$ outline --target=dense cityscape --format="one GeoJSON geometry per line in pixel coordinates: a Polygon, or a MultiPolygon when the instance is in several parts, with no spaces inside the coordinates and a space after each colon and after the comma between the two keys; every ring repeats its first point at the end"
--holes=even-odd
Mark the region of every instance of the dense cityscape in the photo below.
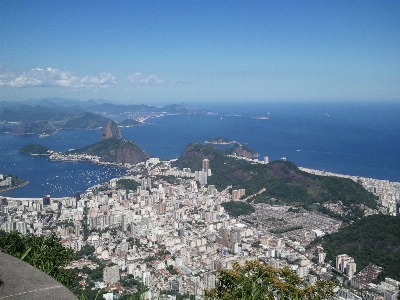
{"type": "Polygon", "coordinates": [[[336,1],[295,0],[133,1],[0,0],[0,300],[400,300],[400,0],[336,1]]]}
{"type": "MultiPolygon", "coordinates": [[[[62,244],[76,252],[76,260],[66,267],[78,271],[80,288],[89,287],[93,290],[102,290],[104,299],[113,299],[114,294],[119,295],[138,293],[142,283],[145,299],[176,299],[176,294],[203,299],[205,290],[216,287],[219,270],[232,268],[233,261],[241,263],[255,259],[277,268],[287,265],[307,284],[313,284],[317,279],[333,280],[337,283],[335,299],[398,299],[400,282],[387,277],[381,284],[371,283],[383,269],[372,263],[360,271],[353,258],[345,253],[336,257],[336,261],[326,261],[326,253],[322,247],[309,244],[316,238],[338,231],[342,222],[323,214],[289,206],[280,206],[261,203],[253,204],[255,213],[236,216],[221,205],[231,201],[242,202],[249,201],[253,195],[247,195],[245,190],[231,190],[230,186],[220,192],[206,181],[212,174],[212,166],[207,159],[203,160],[202,170],[179,169],[170,165],[174,160],[162,161],[157,158],[150,158],[145,162],[128,166],[127,175],[90,188],[83,193],[77,192],[74,197],[52,198],[49,194],[39,199],[2,197],[1,202],[1,230],[8,232],[16,230],[23,234],[48,235],[53,232],[61,237],[62,244]]],[[[368,210],[365,215],[379,213],[397,215],[399,207],[400,184],[383,180],[355,177],[302,168],[303,171],[319,175],[347,177],[362,184],[365,188],[379,197],[377,210],[368,210]]],[[[340,214],[343,210],[340,204],[327,204],[328,209],[340,214]]],[[[71,157],[65,159],[83,159],[98,162],[98,158],[90,156],[71,157]]],[[[268,164],[267,156],[263,161],[238,157],[255,163],[268,164]]],[[[64,159],[59,155],[52,153],[52,159],[64,159]]],[[[3,176],[1,183],[11,181],[3,176]]]]}

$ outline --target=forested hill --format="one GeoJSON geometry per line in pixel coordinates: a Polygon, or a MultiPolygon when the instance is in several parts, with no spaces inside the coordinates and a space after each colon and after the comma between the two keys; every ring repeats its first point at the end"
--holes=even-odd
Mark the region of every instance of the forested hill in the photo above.
{"type": "Polygon", "coordinates": [[[288,204],[303,207],[310,210],[317,210],[346,221],[354,220],[363,216],[362,205],[373,208],[377,206],[375,196],[357,183],[349,179],[334,177],[317,176],[301,171],[293,163],[279,160],[266,164],[256,164],[226,156],[224,151],[217,149],[213,146],[193,143],[186,147],[175,165],[182,168],[189,167],[193,170],[202,170],[202,160],[206,158],[210,160],[210,166],[213,175],[208,178],[208,184],[214,184],[220,191],[230,185],[235,189],[246,188],[246,195],[255,194],[265,187],[265,192],[251,199],[257,202],[284,205],[288,204]],[[340,214],[334,213],[323,206],[324,202],[342,203],[343,210],[340,214]]]}
{"type": "Polygon", "coordinates": [[[334,233],[315,240],[312,244],[321,244],[324,248],[327,255],[326,259],[334,261],[336,256],[340,254],[346,254],[354,258],[357,265],[357,272],[372,262],[384,268],[385,275],[396,280],[400,280],[400,217],[389,216],[385,215],[372,215],[356,221],[334,233]]]}
{"type": "Polygon", "coordinates": [[[90,112],[86,112],[81,114],[77,115],[70,116],[65,123],[61,125],[62,130],[63,129],[75,129],[79,128],[88,129],[96,129],[102,126],[110,120],[100,115],[95,114],[90,112]]]}
{"type": "Polygon", "coordinates": [[[123,139],[109,138],[82,148],[66,152],[72,154],[86,154],[90,155],[99,156],[102,162],[120,163],[124,164],[125,163],[135,164],[145,161],[151,157],[142,149],[132,141],[123,139]]]}

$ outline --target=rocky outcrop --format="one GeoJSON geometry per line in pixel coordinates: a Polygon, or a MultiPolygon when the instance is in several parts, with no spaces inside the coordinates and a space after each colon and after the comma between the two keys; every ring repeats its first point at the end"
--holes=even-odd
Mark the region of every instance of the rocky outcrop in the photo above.
{"type": "Polygon", "coordinates": [[[101,140],[109,139],[111,138],[118,139],[122,139],[122,135],[120,130],[118,126],[114,121],[111,120],[107,122],[107,123],[103,130],[101,137],[101,140]]]}
{"type": "Polygon", "coordinates": [[[234,152],[237,156],[244,157],[249,159],[253,159],[259,157],[259,156],[260,155],[250,148],[242,144],[238,143],[237,143],[228,151],[233,154],[234,152]]]}

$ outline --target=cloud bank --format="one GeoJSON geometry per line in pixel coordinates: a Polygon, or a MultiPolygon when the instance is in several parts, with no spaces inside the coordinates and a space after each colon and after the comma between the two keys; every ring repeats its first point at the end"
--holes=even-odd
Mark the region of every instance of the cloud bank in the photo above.
{"type": "Polygon", "coordinates": [[[164,86],[181,85],[184,83],[182,82],[173,82],[164,80],[160,78],[156,75],[142,75],[144,74],[138,72],[131,75],[127,77],[127,81],[132,84],[135,85],[155,85],[164,86]]]}
{"type": "Polygon", "coordinates": [[[88,75],[81,77],[76,75],[72,72],[66,71],[62,71],[58,69],[52,68],[40,69],[42,68],[35,68],[21,74],[20,76],[9,72],[0,74],[0,86],[14,87],[18,88],[25,87],[65,87],[80,88],[95,89],[104,88],[116,85],[115,77],[109,73],[101,73],[98,75],[88,75]]]}

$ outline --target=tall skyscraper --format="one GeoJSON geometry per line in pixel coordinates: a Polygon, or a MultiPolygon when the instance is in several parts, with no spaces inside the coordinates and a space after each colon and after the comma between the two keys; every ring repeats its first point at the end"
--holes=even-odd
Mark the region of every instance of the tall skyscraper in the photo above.
{"type": "Polygon", "coordinates": [[[121,226],[123,231],[125,232],[127,229],[128,223],[128,219],[126,215],[122,215],[121,218],[121,226]]]}
{"type": "Polygon", "coordinates": [[[202,171],[208,174],[208,171],[210,167],[209,165],[209,161],[208,159],[204,159],[202,165],[202,171]]]}

